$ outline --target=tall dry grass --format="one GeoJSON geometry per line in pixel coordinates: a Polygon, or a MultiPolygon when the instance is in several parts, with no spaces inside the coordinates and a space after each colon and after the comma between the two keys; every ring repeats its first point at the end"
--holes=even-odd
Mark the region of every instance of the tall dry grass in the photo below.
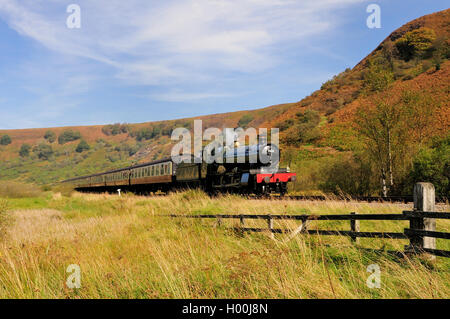
{"type": "Polygon", "coordinates": [[[42,195],[42,191],[38,186],[31,184],[23,183],[15,181],[0,181],[0,197],[7,198],[22,198],[37,197],[42,195]]]}
{"type": "MultiPolygon", "coordinates": [[[[228,213],[313,214],[354,212],[363,213],[398,213],[410,207],[404,205],[329,201],[319,202],[248,200],[235,196],[211,198],[197,190],[161,197],[149,198],[130,195],[121,196],[82,194],[75,194],[70,197],[54,196],[47,200],[45,209],[14,210],[15,223],[9,227],[9,237],[0,244],[0,297],[5,298],[448,298],[450,294],[449,261],[440,257],[434,264],[418,258],[396,258],[384,252],[374,252],[363,248],[381,248],[402,250],[405,240],[362,239],[358,245],[343,237],[319,237],[299,235],[286,242],[286,235],[276,235],[273,240],[268,234],[243,234],[226,229],[235,221],[228,221],[220,228],[211,220],[173,219],[161,216],[169,213],[188,214],[228,213]],[[79,264],[82,272],[81,289],[69,289],[65,284],[68,275],[65,271],[70,264],[79,264]],[[365,284],[369,274],[366,267],[371,264],[380,265],[382,285],[380,289],[371,289],[365,284]]],[[[361,221],[361,230],[400,231],[408,225],[403,222],[361,221]]],[[[347,222],[316,222],[311,228],[350,229],[347,222]]],[[[450,230],[450,223],[438,221],[438,229],[450,230]]],[[[279,222],[274,227],[296,227],[293,222],[279,222]]],[[[264,227],[264,221],[248,221],[248,226],[264,227]]],[[[443,241],[438,241],[439,248],[450,249],[443,241]]]]}
{"type": "Polygon", "coordinates": [[[4,199],[0,199],[0,240],[4,239],[7,233],[8,228],[12,223],[12,217],[9,211],[8,210],[9,206],[7,201],[4,199]]]}

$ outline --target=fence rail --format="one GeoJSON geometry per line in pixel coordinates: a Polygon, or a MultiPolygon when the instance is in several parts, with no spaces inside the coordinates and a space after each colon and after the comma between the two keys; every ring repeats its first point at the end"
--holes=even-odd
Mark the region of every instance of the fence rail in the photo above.
{"type": "Polygon", "coordinates": [[[286,215],[250,214],[228,214],[206,215],[183,215],[171,214],[165,216],[169,217],[186,218],[198,218],[202,219],[204,218],[209,219],[207,218],[215,219],[219,218],[228,219],[257,219],[290,220],[300,220],[304,221],[311,220],[380,220],[408,220],[411,218],[402,214],[354,214],[350,215],[346,214],[314,215],[286,215]]]}
{"type": "MultiPolygon", "coordinates": [[[[352,200],[356,201],[377,202],[405,203],[405,204],[414,202],[413,196],[390,196],[386,197],[378,196],[336,196],[332,195],[328,196],[322,195],[287,195],[282,197],[280,196],[271,196],[270,199],[277,200],[305,200],[324,201],[332,199],[341,200],[352,200]]],[[[441,196],[443,197],[436,197],[436,203],[444,203],[448,202],[449,198],[441,196]]],[[[258,199],[261,197],[249,197],[249,199],[258,199]]]]}
{"type": "Polygon", "coordinates": [[[445,239],[450,239],[450,233],[436,231],[436,219],[450,219],[450,212],[438,212],[434,211],[434,185],[427,183],[417,183],[414,189],[414,210],[395,214],[358,214],[353,212],[349,214],[298,215],[236,214],[200,215],[182,215],[172,214],[164,216],[175,218],[210,219],[216,219],[219,227],[224,219],[240,219],[240,227],[232,227],[231,229],[243,232],[269,232],[272,236],[276,233],[299,233],[312,235],[347,236],[356,241],[360,238],[409,239],[410,245],[405,247],[405,253],[427,253],[435,256],[450,257],[450,251],[436,249],[436,238],[445,239]],[[363,232],[359,230],[361,220],[372,220],[409,221],[410,227],[405,228],[403,232],[363,232]],[[350,226],[351,230],[338,230],[308,229],[308,223],[311,221],[350,221],[350,226]],[[296,229],[278,229],[273,227],[274,220],[287,220],[302,221],[301,226],[296,229]],[[253,228],[245,227],[245,219],[256,220],[267,220],[267,228],[253,228]]]}

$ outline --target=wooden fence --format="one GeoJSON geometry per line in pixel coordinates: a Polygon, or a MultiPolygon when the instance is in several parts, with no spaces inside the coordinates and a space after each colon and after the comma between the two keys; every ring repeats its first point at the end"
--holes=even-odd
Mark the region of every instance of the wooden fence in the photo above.
{"type": "Polygon", "coordinates": [[[408,239],[410,243],[405,249],[405,253],[417,254],[426,253],[436,256],[446,257],[450,257],[450,251],[436,249],[436,238],[450,239],[450,233],[436,231],[436,219],[450,219],[450,212],[435,212],[435,207],[434,186],[429,183],[417,183],[414,189],[414,210],[410,211],[404,211],[400,214],[361,214],[353,213],[347,214],[313,215],[256,215],[230,214],[208,215],[168,215],[169,217],[178,218],[209,219],[216,219],[219,226],[222,225],[224,219],[240,219],[240,227],[232,228],[244,232],[269,232],[272,236],[276,233],[290,233],[294,235],[300,234],[321,235],[346,236],[350,237],[355,242],[360,238],[378,238],[401,239],[408,239]],[[409,227],[402,232],[364,232],[360,231],[360,220],[372,220],[409,221],[409,227]],[[350,230],[312,230],[308,229],[308,221],[350,221],[350,230]],[[295,229],[280,229],[274,228],[274,220],[294,220],[302,222],[300,226],[295,229]],[[245,220],[266,220],[267,224],[267,228],[250,228],[245,226],[245,220]]]}

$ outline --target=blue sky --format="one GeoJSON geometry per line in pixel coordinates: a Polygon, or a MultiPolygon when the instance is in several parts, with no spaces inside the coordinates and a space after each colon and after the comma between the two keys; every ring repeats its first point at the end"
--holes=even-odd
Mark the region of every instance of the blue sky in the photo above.
{"type": "Polygon", "coordinates": [[[448,1],[434,0],[393,0],[379,1],[345,0],[129,0],[0,0],[0,129],[102,124],[121,122],[133,123],[186,117],[256,108],[300,100],[320,87],[322,83],[348,67],[353,67],[394,30],[410,20],[448,7],[448,1]],[[366,26],[367,6],[373,2],[381,6],[381,29],[370,29],[366,26]],[[66,25],[67,6],[74,3],[81,7],[81,28],[68,29],[66,25]]]}

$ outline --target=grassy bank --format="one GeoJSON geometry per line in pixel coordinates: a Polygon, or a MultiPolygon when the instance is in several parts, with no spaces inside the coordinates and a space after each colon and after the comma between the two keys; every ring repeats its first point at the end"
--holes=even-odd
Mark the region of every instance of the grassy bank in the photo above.
{"type": "MultiPolygon", "coordinates": [[[[328,237],[298,236],[285,243],[286,235],[276,235],[274,240],[266,234],[240,234],[224,229],[234,223],[228,220],[222,228],[214,227],[213,221],[171,219],[157,216],[168,213],[191,214],[244,213],[274,214],[374,213],[398,213],[411,207],[407,205],[347,202],[250,201],[234,196],[211,198],[196,190],[164,197],[148,198],[130,195],[125,196],[74,194],[68,197],[52,193],[44,193],[36,197],[8,199],[8,210],[14,222],[7,225],[7,235],[0,242],[0,298],[336,298],[450,298],[450,261],[440,257],[433,263],[418,259],[397,259],[385,253],[375,253],[362,248],[378,248],[402,250],[407,241],[400,240],[362,239],[357,246],[345,237],[328,237]],[[68,289],[65,283],[68,276],[65,269],[73,263],[81,267],[81,289],[68,289]],[[378,264],[381,270],[381,289],[369,289],[365,282],[370,274],[366,268],[372,264],[378,264]]],[[[408,222],[376,221],[361,221],[361,231],[402,231],[408,222]]],[[[310,228],[349,229],[349,222],[313,222],[310,228]]],[[[449,221],[438,220],[438,230],[450,231],[449,221]]],[[[438,239],[438,249],[450,249],[450,245],[438,239]]],[[[249,221],[248,226],[264,227],[265,222],[249,221]]],[[[296,227],[291,223],[282,224],[278,221],[274,227],[296,227]]],[[[439,209],[450,210],[448,206],[439,209]]]]}

